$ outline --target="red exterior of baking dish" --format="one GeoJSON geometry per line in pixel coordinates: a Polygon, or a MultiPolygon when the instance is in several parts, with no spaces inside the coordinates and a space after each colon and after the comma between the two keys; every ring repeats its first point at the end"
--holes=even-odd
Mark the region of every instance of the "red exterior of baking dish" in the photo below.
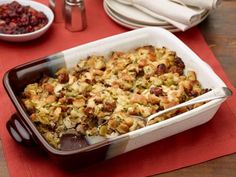
{"type": "MultiPolygon", "coordinates": [[[[76,168],[96,162],[100,161],[105,159],[107,150],[109,146],[109,142],[105,141],[92,145],[83,146],[78,149],[72,150],[60,150],[56,149],[49,145],[36,128],[29,118],[26,110],[20,99],[20,93],[22,92],[26,85],[38,81],[43,75],[47,75],[52,76],[55,71],[60,68],[64,66],[64,61],[62,52],[57,54],[47,57],[28,63],[18,66],[12,69],[5,73],[3,81],[4,86],[9,96],[17,111],[17,113],[13,114],[10,119],[7,123],[7,128],[10,134],[15,141],[20,144],[29,145],[36,145],[45,150],[54,160],[56,162],[60,164],[64,167],[76,167],[76,168]]],[[[69,145],[73,144],[73,140],[69,139],[68,141],[69,145]]],[[[76,139],[76,141],[85,141],[85,139],[81,140],[76,139]]]]}

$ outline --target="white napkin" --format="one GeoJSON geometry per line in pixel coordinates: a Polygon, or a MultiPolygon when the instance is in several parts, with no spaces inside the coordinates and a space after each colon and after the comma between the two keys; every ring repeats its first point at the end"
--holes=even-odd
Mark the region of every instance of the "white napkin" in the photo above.
{"type": "MultiPolygon", "coordinates": [[[[198,11],[184,6],[168,0],[122,0],[130,3],[135,7],[144,12],[154,17],[165,20],[166,21],[175,26],[181,30],[184,31],[188,29],[195,23],[199,21],[200,21],[202,11],[198,11]]],[[[121,3],[123,1],[117,0],[121,3]]]]}
{"type": "Polygon", "coordinates": [[[177,2],[179,1],[187,5],[189,5],[205,9],[209,9],[209,10],[217,8],[220,4],[221,4],[222,0],[173,0],[177,2]]]}

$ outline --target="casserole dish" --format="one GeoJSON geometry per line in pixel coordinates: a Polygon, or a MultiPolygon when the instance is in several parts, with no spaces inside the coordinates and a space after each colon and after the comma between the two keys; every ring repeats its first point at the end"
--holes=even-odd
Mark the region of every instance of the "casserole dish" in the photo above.
{"type": "Polygon", "coordinates": [[[84,140],[77,140],[69,139],[68,143],[73,144],[73,141],[81,141],[81,147],[75,150],[61,150],[55,149],[47,143],[31,121],[20,99],[20,94],[27,85],[35,82],[45,74],[52,76],[59,69],[63,67],[71,68],[77,64],[80,58],[85,58],[91,55],[107,55],[112,51],[127,51],[141,46],[150,45],[162,47],[164,46],[171,50],[176,52],[178,56],[182,58],[187,68],[195,71],[199,81],[204,88],[225,87],[224,83],[205,62],[202,61],[199,57],[177,38],[169,32],[160,28],[151,27],[149,28],[144,28],[121,34],[93,42],[63,51],[16,67],[8,71],[4,77],[4,86],[18,113],[18,117],[15,113],[7,124],[8,131],[15,140],[20,143],[30,144],[35,142],[48,152],[53,157],[61,159],[64,164],[76,164],[76,167],[97,161],[107,159],[135,149],[175,134],[205,123],[213,117],[221,104],[226,99],[220,99],[209,102],[188,112],[176,116],[170,119],[109,139],[103,139],[97,138],[92,141],[84,142],[84,140]]]}

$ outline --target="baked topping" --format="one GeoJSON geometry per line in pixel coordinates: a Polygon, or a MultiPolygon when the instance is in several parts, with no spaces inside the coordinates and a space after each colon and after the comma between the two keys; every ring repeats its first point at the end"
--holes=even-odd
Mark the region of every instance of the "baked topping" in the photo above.
{"type": "MultiPolygon", "coordinates": [[[[135,119],[133,115],[147,117],[154,113],[189,100],[206,92],[206,89],[202,89],[200,84],[194,71],[184,71],[185,67],[184,62],[176,54],[176,53],[165,48],[156,48],[152,46],[144,46],[128,52],[113,52],[111,56],[107,58],[100,56],[92,56],[82,60],[71,70],[63,68],[56,73],[54,78],[45,76],[37,83],[27,85],[22,95],[22,100],[30,115],[31,120],[33,121],[40,132],[50,144],[56,148],[60,148],[60,139],[66,132],[71,131],[76,132],[81,136],[94,136],[98,135],[106,137],[112,137],[142,128],[144,125],[143,120],[135,119]]],[[[182,108],[176,111],[172,111],[153,120],[151,123],[156,123],[164,120],[186,111],[200,105],[196,105],[189,108],[182,108]]]]}

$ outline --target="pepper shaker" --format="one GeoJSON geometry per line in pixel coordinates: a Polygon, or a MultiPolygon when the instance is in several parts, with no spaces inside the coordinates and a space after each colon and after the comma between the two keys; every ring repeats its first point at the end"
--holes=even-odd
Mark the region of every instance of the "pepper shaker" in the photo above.
{"type": "Polygon", "coordinates": [[[54,22],[59,23],[64,22],[64,14],[65,0],[49,0],[49,6],[52,10],[54,14],[54,22]]]}
{"type": "Polygon", "coordinates": [[[85,29],[87,25],[86,18],[86,16],[84,2],[83,0],[65,0],[65,28],[72,32],[81,31],[85,29]]]}

